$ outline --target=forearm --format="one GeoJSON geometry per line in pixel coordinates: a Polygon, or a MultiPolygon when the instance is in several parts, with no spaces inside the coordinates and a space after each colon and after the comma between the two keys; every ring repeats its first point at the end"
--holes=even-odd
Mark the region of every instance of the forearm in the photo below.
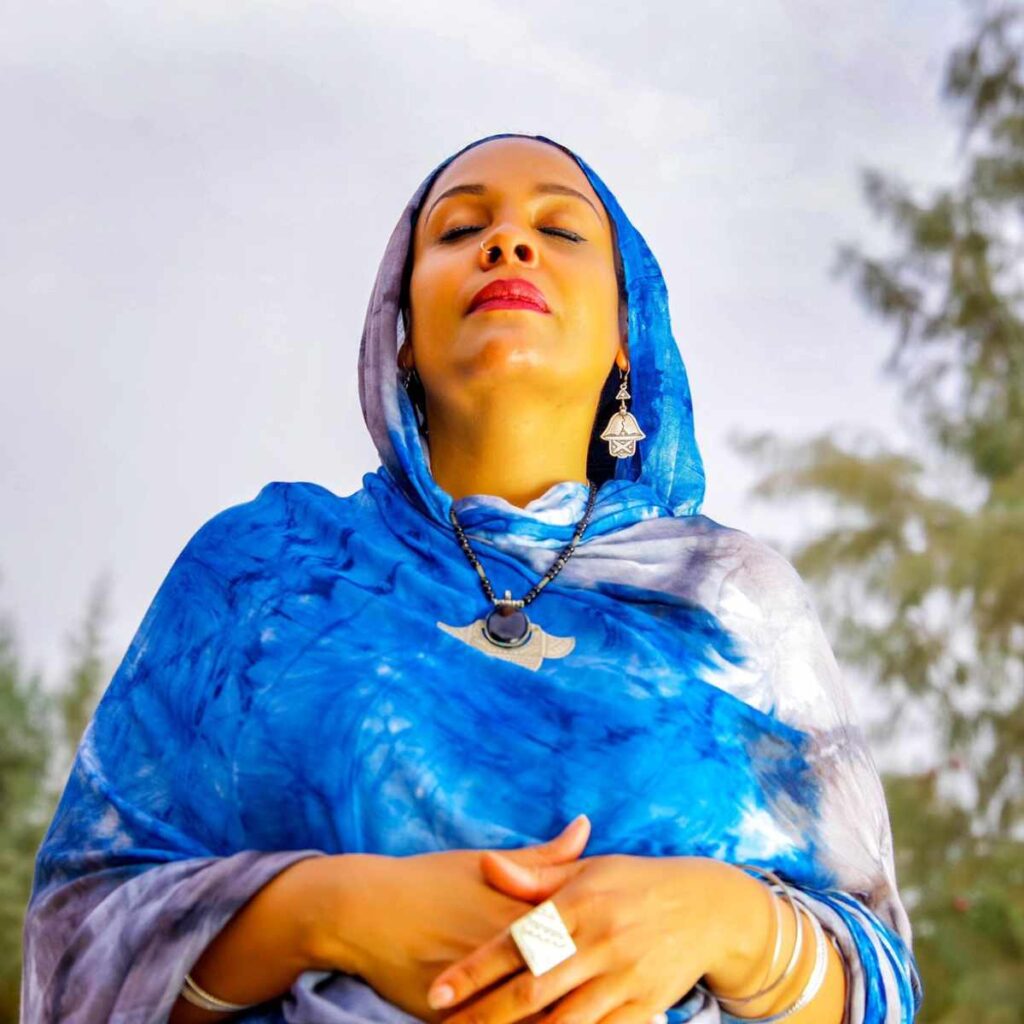
{"type": "MultiPolygon", "coordinates": [[[[343,878],[349,866],[349,855],[304,858],[278,874],[243,905],[205,949],[189,973],[199,986],[222,1000],[245,1005],[261,1002],[284,994],[304,970],[328,966],[320,961],[317,940],[322,920],[332,898],[331,880],[343,878]]],[[[169,1018],[169,1024],[200,1024],[231,1019],[235,1014],[208,1011],[192,1005],[179,995],[169,1018]]],[[[346,964],[333,964],[343,970],[346,964]]]]}
{"type": "MultiPolygon", "coordinates": [[[[778,978],[791,958],[796,940],[797,921],[787,900],[770,892],[764,883],[732,865],[725,865],[729,870],[725,873],[720,891],[715,894],[716,905],[722,907],[721,921],[733,923],[722,935],[715,967],[704,975],[705,984],[718,996],[742,998],[778,978]],[[770,900],[777,900],[783,931],[779,957],[767,978],[775,942],[774,913],[770,900]]],[[[729,1010],[734,1017],[767,1016],[785,1009],[796,1001],[813,971],[816,953],[814,935],[810,922],[801,914],[803,937],[799,958],[790,976],[765,996],[729,1010]]],[[[843,1018],[846,995],[845,971],[840,955],[826,936],[826,972],[820,988],[807,1005],[786,1019],[789,1024],[840,1024],[843,1018]]]]}

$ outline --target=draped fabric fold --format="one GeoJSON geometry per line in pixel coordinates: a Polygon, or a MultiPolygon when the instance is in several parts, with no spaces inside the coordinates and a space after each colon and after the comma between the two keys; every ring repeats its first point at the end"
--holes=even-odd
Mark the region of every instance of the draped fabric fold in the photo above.
{"type": "MultiPolygon", "coordinates": [[[[453,499],[434,482],[413,406],[398,379],[401,280],[419,204],[451,155],[420,182],[387,243],[369,304],[359,354],[359,401],[382,463],[348,496],[311,482],[273,482],[202,524],[172,565],[92,717],[40,852],[25,927],[22,1024],[165,1022],[185,973],[238,907],[279,872],[301,858],[362,851],[398,856],[454,848],[511,848],[548,839],[583,811],[593,822],[586,854],[706,855],[773,868],[837,939],[846,965],[848,1024],[910,1022],[923,999],[908,919],[895,879],[890,827],[882,786],[829,644],[801,578],[783,556],[750,535],[701,514],[704,480],[687,374],[670,326],[665,285],[653,255],[595,171],[573,154],[614,221],[626,281],[632,409],[647,436],[599,489],[590,524],[565,568],[531,605],[531,617],[550,636],[574,638],[572,649],[532,667],[481,652],[457,633],[490,608],[447,519],[453,499]]],[[[588,497],[583,483],[562,480],[523,509],[491,494],[456,499],[459,518],[497,593],[520,595],[533,586],[571,535],[588,497]]],[[[283,997],[237,1016],[244,1022],[414,1022],[357,976],[308,970],[283,997]]],[[[671,1024],[719,1022],[718,1003],[693,989],[669,1010],[671,1024]]]]}

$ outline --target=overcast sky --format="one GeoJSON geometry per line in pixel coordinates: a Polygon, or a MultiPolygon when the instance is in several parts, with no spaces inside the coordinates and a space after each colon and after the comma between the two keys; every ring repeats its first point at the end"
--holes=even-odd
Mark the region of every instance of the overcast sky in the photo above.
{"type": "Polygon", "coordinates": [[[946,54],[964,36],[968,13],[954,0],[806,0],[606,2],[432,3],[175,0],[80,4],[8,2],[0,42],[0,122],[3,126],[0,361],[0,606],[12,615],[27,662],[52,675],[66,666],[65,634],[81,619],[92,584],[105,571],[113,582],[108,654],[118,662],[173,559],[202,521],[274,480],[313,480],[346,495],[379,463],[358,408],[356,361],[364,311],[383,247],[413,188],[439,160],[475,137],[499,131],[542,133],[566,143],[597,169],[655,252],[668,282],[675,332],[693,387],[697,436],[707,471],[706,515],[770,541],[799,533],[798,515],[747,499],[755,469],[729,449],[729,433],[774,429],[794,438],[832,426],[874,428],[896,440],[904,435],[896,388],[880,371],[894,334],[859,305],[849,280],[829,275],[840,241],[884,252],[889,238],[862,201],[858,168],[871,165],[918,183],[940,183],[953,175],[957,132],[938,94],[946,54]]]}

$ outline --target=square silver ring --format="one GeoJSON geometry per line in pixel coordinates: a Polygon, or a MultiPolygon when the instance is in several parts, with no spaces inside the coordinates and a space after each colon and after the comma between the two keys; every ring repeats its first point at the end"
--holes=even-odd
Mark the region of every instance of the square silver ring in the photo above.
{"type": "Polygon", "coordinates": [[[510,924],[509,929],[515,943],[534,976],[542,975],[578,951],[554,903],[550,900],[546,900],[510,924]]]}

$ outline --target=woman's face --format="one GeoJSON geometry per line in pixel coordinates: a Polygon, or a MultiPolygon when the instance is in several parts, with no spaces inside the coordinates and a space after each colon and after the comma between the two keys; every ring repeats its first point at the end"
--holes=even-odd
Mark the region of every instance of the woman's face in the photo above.
{"type": "Polygon", "coordinates": [[[452,403],[465,411],[489,391],[501,386],[507,397],[540,398],[556,410],[561,403],[592,401],[594,409],[614,359],[623,370],[629,365],[619,331],[619,302],[611,226],[601,201],[578,165],[564,152],[539,140],[511,138],[494,140],[472,148],[443,169],[424,200],[416,226],[410,290],[410,336],[403,345],[400,365],[416,366],[431,405],[452,403]],[[471,310],[473,297],[491,281],[523,279],[539,291],[548,311],[524,307],[504,308],[498,303],[471,310]]]}

